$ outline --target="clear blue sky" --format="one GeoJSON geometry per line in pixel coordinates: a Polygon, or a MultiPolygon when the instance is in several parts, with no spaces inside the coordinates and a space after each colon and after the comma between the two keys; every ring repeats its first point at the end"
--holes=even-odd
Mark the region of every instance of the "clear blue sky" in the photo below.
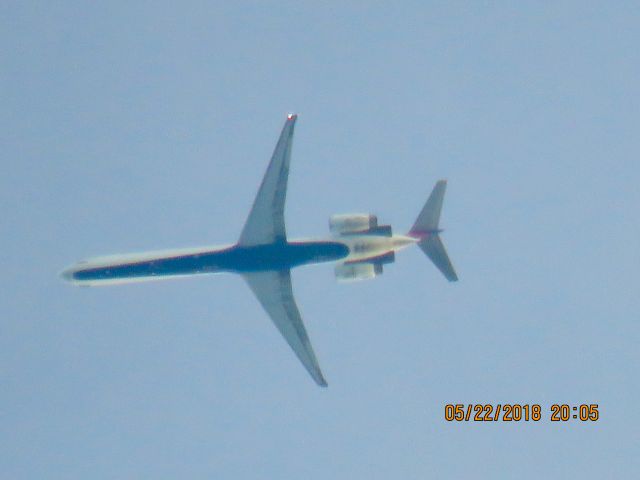
{"type": "Polygon", "coordinates": [[[639,241],[640,9],[636,2],[403,2],[362,2],[4,2],[0,9],[0,98],[0,235],[2,274],[0,283],[0,477],[8,479],[240,478],[244,479],[629,478],[639,471],[639,241]],[[286,213],[290,236],[326,235],[329,214],[369,210],[400,232],[409,228],[437,178],[450,179],[443,215],[445,242],[462,281],[449,285],[417,249],[402,252],[377,280],[353,285],[335,284],[331,265],[296,269],[293,289],[330,388],[321,390],[309,378],[240,278],[224,276],[99,289],[75,289],[56,276],[65,265],[91,255],[231,242],[237,238],[287,112],[299,112],[286,213]],[[540,403],[545,417],[540,423],[454,424],[443,421],[445,403],[540,403]],[[548,406],[555,403],[599,403],[602,418],[596,423],[550,423],[548,406]]]}

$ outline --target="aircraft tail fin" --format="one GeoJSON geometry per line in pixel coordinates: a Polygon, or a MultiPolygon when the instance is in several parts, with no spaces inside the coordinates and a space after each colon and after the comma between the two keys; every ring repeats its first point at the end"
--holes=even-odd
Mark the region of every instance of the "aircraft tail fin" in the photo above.
{"type": "Polygon", "coordinates": [[[428,233],[438,230],[440,216],[447,183],[446,180],[440,180],[435,185],[428,199],[416,220],[410,231],[410,234],[417,233],[417,234],[428,233]]]}
{"type": "Polygon", "coordinates": [[[439,227],[439,222],[446,186],[446,180],[440,180],[435,185],[428,199],[411,229],[409,235],[420,239],[418,245],[445,277],[448,281],[458,281],[457,275],[439,235],[442,231],[439,227]]]}
{"type": "Polygon", "coordinates": [[[439,235],[436,234],[424,239],[419,242],[418,245],[445,277],[449,281],[453,282],[458,280],[458,278],[439,235]]]}

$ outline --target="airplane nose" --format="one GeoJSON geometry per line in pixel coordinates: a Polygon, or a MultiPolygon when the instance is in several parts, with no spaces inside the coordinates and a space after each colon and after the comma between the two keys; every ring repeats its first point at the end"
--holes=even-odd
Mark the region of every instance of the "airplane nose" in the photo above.
{"type": "Polygon", "coordinates": [[[61,278],[66,281],[71,281],[74,279],[73,276],[75,272],[74,271],[72,268],[68,268],[61,272],[60,275],[61,278]]]}

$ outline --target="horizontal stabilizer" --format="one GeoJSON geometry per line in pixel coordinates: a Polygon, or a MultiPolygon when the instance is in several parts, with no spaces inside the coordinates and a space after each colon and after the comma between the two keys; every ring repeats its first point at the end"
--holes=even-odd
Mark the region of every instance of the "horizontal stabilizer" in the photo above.
{"type": "Polygon", "coordinates": [[[457,281],[458,279],[457,275],[448,256],[445,248],[441,240],[439,235],[435,234],[427,237],[420,241],[418,245],[422,250],[442,273],[448,281],[457,281]]]}
{"type": "Polygon", "coordinates": [[[410,231],[410,234],[414,234],[418,235],[430,232],[437,231],[439,227],[439,221],[443,203],[444,196],[447,184],[446,180],[439,180],[436,184],[423,208],[410,231]]]}
{"type": "Polygon", "coordinates": [[[423,207],[409,233],[410,236],[419,239],[418,245],[422,250],[449,281],[457,281],[458,277],[452,265],[445,248],[439,235],[442,231],[439,226],[440,217],[447,184],[446,180],[440,180],[435,185],[427,201],[423,207]]]}

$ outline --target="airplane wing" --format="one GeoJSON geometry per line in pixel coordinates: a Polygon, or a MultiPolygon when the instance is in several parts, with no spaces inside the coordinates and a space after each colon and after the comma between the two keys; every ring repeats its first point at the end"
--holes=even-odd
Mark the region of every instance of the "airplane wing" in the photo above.
{"type": "Polygon", "coordinates": [[[326,388],[327,383],[322,374],[294,299],[292,290],[290,270],[281,271],[270,271],[250,273],[243,275],[252,290],[278,329],[317,384],[326,388]]]}
{"type": "Polygon", "coordinates": [[[248,246],[266,244],[286,240],[286,234],[284,218],[284,209],[294,127],[297,115],[289,114],[286,121],[255,200],[240,237],[239,245],[248,246]]]}

